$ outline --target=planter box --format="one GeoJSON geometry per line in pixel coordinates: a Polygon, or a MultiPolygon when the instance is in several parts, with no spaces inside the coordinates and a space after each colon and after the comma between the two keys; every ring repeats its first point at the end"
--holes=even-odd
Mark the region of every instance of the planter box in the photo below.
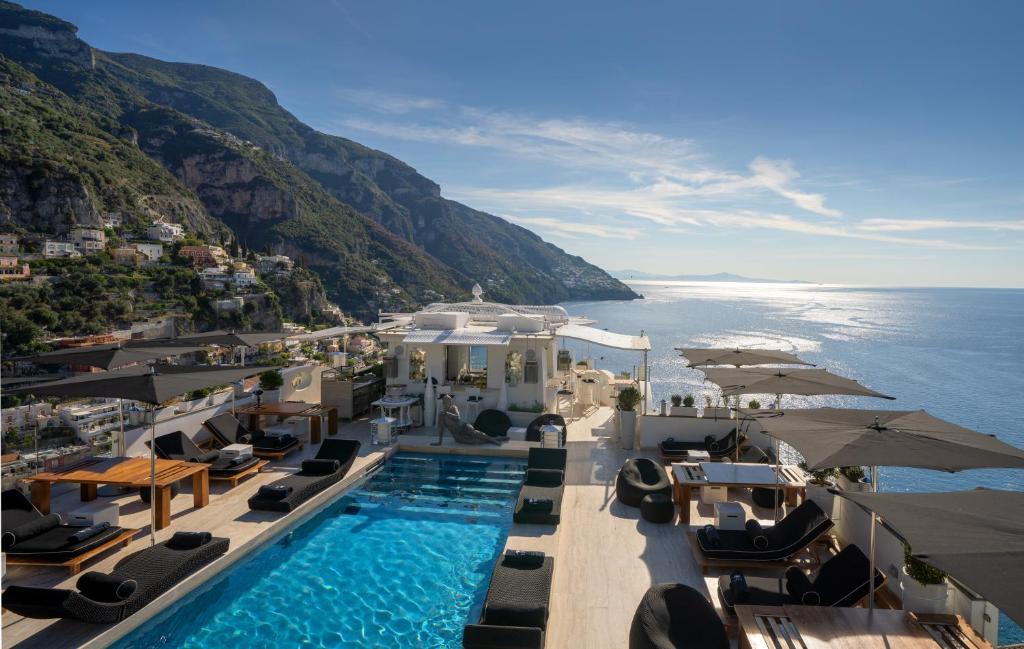
{"type": "Polygon", "coordinates": [[[731,412],[729,408],[705,408],[703,411],[702,417],[723,420],[723,419],[728,420],[731,412]]]}
{"type": "Polygon", "coordinates": [[[512,411],[507,411],[507,414],[514,427],[526,427],[536,418],[543,414],[538,412],[512,411]]]}
{"type": "Polygon", "coordinates": [[[674,406],[670,406],[670,416],[677,417],[697,417],[698,411],[696,407],[674,406]]]}
{"type": "Polygon", "coordinates": [[[903,610],[921,613],[943,613],[947,611],[948,582],[944,580],[942,583],[925,585],[908,576],[905,567],[901,569],[900,582],[901,597],[903,610]]]}
{"type": "Polygon", "coordinates": [[[618,410],[619,430],[619,438],[620,448],[628,450],[632,450],[636,441],[637,411],[628,411],[618,410]]]}

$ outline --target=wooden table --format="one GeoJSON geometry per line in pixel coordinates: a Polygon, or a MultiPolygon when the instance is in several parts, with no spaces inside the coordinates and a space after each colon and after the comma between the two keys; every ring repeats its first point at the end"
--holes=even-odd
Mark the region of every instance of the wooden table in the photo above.
{"type": "Polygon", "coordinates": [[[699,463],[672,463],[673,496],[680,509],[680,523],[689,524],[690,518],[690,501],[693,489],[706,486],[782,488],[785,492],[787,505],[796,505],[798,497],[806,489],[806,480],[803,472],[797,465],[780,465],[781,479],[776,474],[776,465],[745,463],[726,463],[703,462],[699,463]]]}
{"type": "MultiPolygon", "coordinates": [[[[43,513],[48,514],[50,510],[51,488],[53,484],[76,483],[80,484],[80,495],[82,502],[96,499],[98,486],[104,484],[134,488],[149,487],[151,483],[150,474],[150,459],[142,457],[117,457],[113,458],[92,458],[57,471],[41,473],[25,479],[30,482],[32,503],[43,513]]],[[[194,505],[197,509],[205,506],[209,503],[209,485],[208,464],[162,459],[157,458],[155,467],[156,487],[156,498],[153,505],[156,509],[156,530],[162,529],[170,524],[170,506],[172,484],[184,479],[192,477],[194,505]]]]}
{"type": "Polygon", "coordinates": [[[266,416],[275,416],[283,418],[294,417],[304,417],[310,419],[310,443],[321,443],[321,419],[325,414],[328,419],[328,435],[336,435],[338,431],[338,412],[336,406],[325,406],[316,403],[294,402],[280,402],[248,407],[239,411],[239,414],[248,415],[249,419],[248,425],[251,430],[259,430],[261,426],[261,417],[266,416]]]}
{"type": "Polygon", "coordinates": [[[893,610],[839,607],[786,606],[776,607],[737,605],[735,609],[740,625],[740,647],[748,649],[907,649],[965,648],[991,649],[990,645],[974,633],[961,617],[949,615],[922,615],[893,610]]]}

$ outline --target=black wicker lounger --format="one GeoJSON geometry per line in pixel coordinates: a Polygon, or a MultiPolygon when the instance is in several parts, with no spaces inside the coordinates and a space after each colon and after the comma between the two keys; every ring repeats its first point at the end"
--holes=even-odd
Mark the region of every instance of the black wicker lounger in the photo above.
{"type": "Polygon", "coordinates": [[[314,460],[304,460],[300,471],[262,487],[248,500],[249,509],[270,511],[289,512],[313,496],[341,480],[348,472],[358,454],[361,443],[355,440],[324,439],[314,460]]]}
{"type": "Polygon", "coordinates": [[[0,522],[3,528],[2,549],[12,564],[22,563],[40,565],[50,564],[70,567],[76,572],[80,563],[77,559],[86,555],[93,556],[120,542],[128,542],[135,531],[111,525],[105,529],[93,528],[86,532],[86,528],[63,525],[56,514],[44,515],[36,509],[28,498],[18,490],[12,489],[0,493],[0,522]]]}
{"type": "Polygon", "coordinates": [[[666,583],[652,586],[644,595],[632,621],[629,636],[628,649],[727,649],[730,645],[724,625],[712,605],[700,592],[684,584],[666,583]]]}
{"type": "Polygon", "coordinates": [[[707,451],[711,458],[721,458],[728,457],[734,454],[736,449],[736,430],[734,427],[729,433],[720,439],[715,439],[709,435],[703,441],[687,442],[669,439],[659,443],[659,449],[663,458],[668,461],[680,461],[686,458],[686,453],[690,451],[707,451]]]}
{"type": "MultiPolygon", "coordinates": [[[[869,593],[869,581],[866,576],[869,569],[869,559],[857,545],[850,544],[822,565],[813,579],[808,578],[799,567],[791,566],[786,572],[784,578],[744,577],[745,587],[738,582],[734,585],[732,575],[724,575],[719,578],[718,593],[719,599],[725,609],[733,614],[736,603],[761,606],[782,606],[788,604],[837,607],[852,607],[869,593]]],[[[886,576],[876,569],[873,588],[882,587],[886,576]]]]}
{"type": "Polygon", "coordinates": [[[716,539],[709,537],[709,531],[701,527],[696,533],[697,549],[706,559],[743,562],[762,562],[787,560],[807,547],[818,537],[833,526],[833,522],[815,502],[806,500],[776,524],[756,533],[752,532],[749,527],[755,521],[748,521],[748,530],[715,530],[716,539]]]}
{"type": "Polygon", "coordinates": [[[463,649],[540,649],[544,646],[554,559],[539,552],[525,552],[507,551],[495,566],[479,623],[464,626],[463,649]]]}
{"type": "Polygon", "coordinates": [[[204,425],[223,446],[240,443],[253,445],[253,455],[258,456],[264,455],[275,457],[282,457],[286,454],[301,447],[301,441],[290,435],[270,436],[261,430],[249,431],[232,413],[226,412],[205,421],[204,425]]]}
{"type": "Polygon", "coordinates": [[[525,524],[548,524],[557,525],[560,521],[560,510],[564,487],[564,474],[567,458],[567,449],[531,448],[529,452],[526,478],[520,492],[513,515],[513,522],[525,524]]]}
{"type": "Polygon", "coordinates": [[[208,471],[211,478],[224,477],[229,477],[247,470],[260,462],[260,458],[252,457],[242,459],[234,458],[222,458],[219,450],[204,452],[186,435],[181,430],[155,437],[156,453],[160,458],[193,462],[207,463],[211,465],[208,471]]]}
{"type": "Polygon", "coordinates": [[[3,593],[3,607],[21,616],[40,619],[66,618],[95,623],[115,623],[131,615],[212,560],[225,553],[229,546],[229,538],[211,538],[208,533],[184,533],[178,532],[168,541],[134,553],[118,562],[109,575],[94,572],[84,573],[77,583],[78,590],[10,586],[3,593]]]}

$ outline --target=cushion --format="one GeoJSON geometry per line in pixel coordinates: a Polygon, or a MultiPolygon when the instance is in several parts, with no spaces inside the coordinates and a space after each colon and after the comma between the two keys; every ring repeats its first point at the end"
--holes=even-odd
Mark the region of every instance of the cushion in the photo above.
{"type": "Polygon", "coordinates": [[[551,499],[531,498],[525,498],[521,507],[522,511],[529,511],[550,512],[553,508],[553,502],[551,499]]]}
{"type": "Polygon", "coordinates": [[[719,547],[721,543],[721,540],[717,529],[713,525],[709,524],[703,527],[704,534],[708,542],[711,547],[719,547]]]}
{"type": "Polygon", "coordinates": [[[710,452],[719,451],[719,444],[716,438],[711,435],[709,435],[704,438],[704,442],[707,450],[710,452]]]}
{"type": "Polygon", "coordinates": [[[529,551],[507,550],[505,554],[504,563],[506,565],[516,567],[538,567],[542,565],[545,556],[543,552],[535,551],[529,551]]]}
{"type": "Polygon", "coordinates": [[[303,473],[314,475],[328,475],[340,470],[340,461],[331,459],[307,459],[302,461],[301,468],[303,473]]]}
{"type": "Polygon", "coordinates": [[[201,455],[194,457],[189,457],[188,462],[205,463],[212,463],[220,457],[220,452],[216,450],[212,450],[201,455]]]}
{"type": "Polygon", "coordinates": [[[555,487],[563,484],[564,478],[564,472],[556,469],[528,468],[526,472],[526,483],[531,485],[555,487]]]}
{"type": "Polygon", "coordinates": [[[489,625],[532,627],[545,628],[547,619],[547,606],[536,602],[515,602],[503,601],[499,602],[488,602],[484,604],[483,621],[489,625]]]}
{"type": "Polygon", "coordinates": [[[815,606],[821,604],[821,597],[819,593],[814,590],[814,586],[808,577],[797,566],[792,566],[786,572],[786,588],[788,593],[804,605],[815,606]]]}
{"type": "Polygon", "coordinates": [[[84,574],[77,580],[77,586],[80,592],[90,599],[101,602],[115,602],[124,601],[134,593],[137,587],[137,581],[93,571],[84,574]]]}
{"type": "Polygon", "coordinates": [[[278,485],[264,485],[259,488],[257,493],[257,497],[269,500],[281,500],[287,497],[292,492],[293,488],[289,485],[280,484],[278,485]]]}
{"type": "Polygon", "coordinates": [[[68,541],[71,543],[79,543],[85,541],[98,535],[110,528],[110,524],[106,521],[79,530],[68,537],[68,541]]]}
{"type": "Polygon", "coordinates": [[[746,521],[745,526],[746,530],[755,548],[761,550],[767,549],[769,544],[768,538],[762,527],[758,521],[753,519],[746,521]]]}
{"type": "Polygon", "coordinates": [[[176,532],[167,543],[167,547],[174,549],[195,549],[209,542],[212,538],[212,534],[208,532],[176,532]]]}
{"type": "Polygon", "coordinates": [[[10,530],[5,530],[3,535],[2,544],[3,549],[5,550],[15,545],[19,542],[39,535],[61,525],[60,517],[56,514],[50,514],[22,524],[10,530]]]}

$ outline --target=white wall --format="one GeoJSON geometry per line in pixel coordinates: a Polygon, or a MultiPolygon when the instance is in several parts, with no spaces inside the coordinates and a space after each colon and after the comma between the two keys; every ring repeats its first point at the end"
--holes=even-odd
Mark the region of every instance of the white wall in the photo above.
{"type": "Polygon", "coordinates": [[[683,417],[663,417],[656,415],[642,415],[638,417],[638,422],[641,448],[652,448],[657,447],[659,443],[671,437],[677,441],[694,442],[702,442],[706,436],[713,435],[717,438],[723,436],[734,428],[736,421],[724,419],[711,419],[683,417]]]}

